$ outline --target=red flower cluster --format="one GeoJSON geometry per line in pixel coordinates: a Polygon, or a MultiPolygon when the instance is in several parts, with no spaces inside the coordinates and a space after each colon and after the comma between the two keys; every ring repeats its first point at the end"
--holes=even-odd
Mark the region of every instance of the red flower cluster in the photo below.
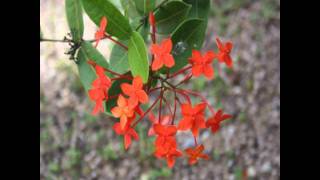
{"type": "MultiPolygon", "coordinates": [[[[131,144],[132,138],[139,141],[139,137],[135,129],[136,125],[149,113],[149,119],[152,124],[147,133],[150,136],[156,136],[154,144],[155,148],[154,156],[160,159],[165,159],[169,168],[173,167],[177,158],[185,155],[188,159],[190,165],[194,164],[200,159],[209,159],[209,156],[203,153],[204,149],[204,145],[197,142],[197,138],[201,130],[210,128],[214,135],[219,129],[221,122],[232,117],[224,113],[220,108],[216,113],[213,108],[202,95],[187,89],[180,89],[180,85],[188,81],[192,76],[197,77],[203,74],[208,79],[214,78],[213,61],[216,57],[220,63],[225,63],[230,69],[232,66],[232,61],[230,54],[233,46],[231,42],[222,43],[218,38],[216,39],[217,45],[219,51],[216,53],[210,50],[203,54],[197,50],[192,50],[192,55],[189,59],[189,65],[172,74],[168,70],[166,75],[156,72],[164,66],[169,69],[175,66],[175,60],[171,53],[173,44],[170,37],[162,40],[160,44],[157,44],[155,36],[156,28],[156,20],[152,12],[149,13],[149,21],[152,28],[152,43],[150,47],[150,52],[152,55],[151,70],[149,80],[146,84],[143,84],[142,78],[138,76],[134,77],[117,73],[98,65],[93,61],[88,61],[95,69],[97,77],[92,83],[92,88],[88,92],[91,100],[95,101],[95,106],[93,110],[93,114],[104,111],[103,102],[113,98],[117,98],[117,105],[111,109],[112,115],[120,120],[114,124],[113,128],[116,134],[124,136],[124,146],[127,150],[131,144]],[[188,147],[183,151],[179,150],[176,136],[178,131],[190,131],[194,139],[194,147],[188,147]],[[129,79],[132,83],[124,83],[120,84],[121,92],[114,97],[108,97],[108,91],[114,81],[120,79],[129,79]],[[144,112],[139,105],[148,103],[150,94],[160,89],[158,97],[153,102],[148,109],[144,112]],[[169,80],[188,71],[191,68],[191,72],[187,73],[181,81],[175,84],[169,80]],[[177,115],[177,108],[180,104],[181,116],[180,121],[175,123],[177,115]],[[170,91],[174,96],[173,103],[170,103],[167,98],[171,97],[164,94],[170,91]],[[201,102],[193,105],[190,96],[200,98],[201,102]],[[152,111],[159,101],[158,115],[156,116],[152,111]],[[106,71],[118,77],[111,79],[106,76],[105,71],[106,71]],[[156,80],[160,82],[160,86],[151,85],[151,80],[156,80]],[[212,115],[207,119],[205,115],[207,107],[212,115]],[[163,115],[162,111],[167,111],[163,115]]],[[[99,30],[95,34],[97,46],[100,39],[105,37],[105,29],[107,24],[107,20],[104,16],[101,21],[99,30]]],[[[126,49],[126,46],[108,36],[107,37],[126,49]]]]}
{"type": "Polygon", "coordinates": [[[202,73],[208,79],[212,79],[214,76],[214,71],[212,65],[214,58],[218,58],[218,59],[220,63],[224,62],[229,68],[232,68],[232,60],[230,56],[230,52],[231,52],[233,46],[231,42],[228,42],[224,44],[221,42],[219,38],[216,38],[217,46],[219,50],[220,51],[216,54],[212,51],[211,50],[207,51],[203,56],[200,51],[194,50],[192,52],[192,57],[189,58],[189,62],[192,66],[192,74],[196,77],[200,76],[202,73]]]}

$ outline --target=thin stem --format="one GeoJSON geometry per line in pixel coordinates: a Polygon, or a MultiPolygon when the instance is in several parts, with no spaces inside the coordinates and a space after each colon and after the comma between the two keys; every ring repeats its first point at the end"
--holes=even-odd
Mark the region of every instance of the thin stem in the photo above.
{"type": "Polygon", "coordinates": [[[160,94],[160,98],[159,111],[159,116],[158,123],[161,124],[161,115],[162,103],[164,90],[162,88],[160,94]]]}
{"type": "Polygon", "coordinates": [[[174,125],[175,116],[176,112],[176,105],[177,99],[176,92],[174,92],[174,109],[172,119],[172,125],[174,125]]]}
{"type": "Polygon", "coordinates": [[[41,41],[39,42],[59,42],[66,43],[73,42],[71,40],[67,39],[60,40],[54,39],[49,39],[43,38],[39,40],[41,41]]]}
{"type": "Polygon", "coordinates": [[[109,35],[105,34],[106,38],[110,39],[112,41],[126,50],[128,50],[128,47],[120,42],[114,39],[109,35]]]}
{"type": "Polygon", "coordinates": [[[123,79],[133,80],[132,79],[132,77],[130,76],[128,76],[121,74],[118,73],[106,68],[104,68],[104,70],[114,75],[116,75],[123,79]]]}
{"type": "Polygon", "coordinates": [[[158,87],[151,89],[147,92],[150,93],[154,91],[162,88],[163,87],[161,87],[158,87]]]}
{"type": "Polygon", "coordinates": [[[198,145],[196,137],[194,135],[194,139],[195,145],[196,147],[198,145]]]}
{"type": "Polygon", "coordinates": [[[186,67],[182,69],[181,69],[173,74],[166,79],[168,79],[172,78],[178,75],[183,73],[184,72],[192,68],[192,66],[188,66],[186,67]]]}
{"type": "Polygon", "coordinates": [[[134,128],[137,124],[139,122],[150,112],[159,100],[160,98],[160,94],[155,101],[153,103],[146,111],[141,117],[140,115],[140,118],[135,122],[134,123],[132,126],[134,128]]]}
{"type": "Polygon", "coordinates": [[[163,101],[165,102],[166,106],[169,111],[171,116],[173,116],[173,113],[171,109],[170,105],[166,99],[167,98],[163,97],[163,101]]]}
{"type": "Polygon", "coordinates": [[[191,74],[193,73],[190,74],[186,76],[185,77],[182,81],[175,85],[175,87],[177,87],[182,84],[186,82],[191,79],[193,75],[191,74]]]}

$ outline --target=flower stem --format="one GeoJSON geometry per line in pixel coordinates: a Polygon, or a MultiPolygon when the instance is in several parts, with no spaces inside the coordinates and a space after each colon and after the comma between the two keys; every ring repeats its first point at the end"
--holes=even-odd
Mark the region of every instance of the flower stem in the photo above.
{"type": "Polygon", "coordinates": [[[159,100],[160,98],[160,94],[155,101],[153,103],[146,111],[141,117],[140,115],[140,118],[135,122],[134,123],[132,126],[134,128],[137,124],[139,122],[150,112],[159,100]]]}

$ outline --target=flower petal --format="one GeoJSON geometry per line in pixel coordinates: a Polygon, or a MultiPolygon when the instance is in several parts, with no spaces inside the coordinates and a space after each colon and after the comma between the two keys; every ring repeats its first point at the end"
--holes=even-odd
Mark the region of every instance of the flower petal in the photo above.
{"type": "Polygon", "coordinates": [[[181,120],[180,121],[178,125],[178,129],[181,130],[186,130],[191,128],[192,126],[192,119],[188,117],[185,117],[181,120]]]}
{"type": "Polygon", "coordinates": [[[189,116],[193,115],[193,109],[191,105],[192,104],[182,104],[181,107],[182,115],[185,116],[189,116]]]}
{"type": "Polygon", "coordinates": [[[126,151],[128,149],[131,144],[131,139],[130,135],[126,134],[124,136],[124,144],[126,151]]]}
{"type": "Polygon", "coordinates": [[[155,71],[159,69],[163,66],[163,62],[162,59],[161,59],[157,57],[155,57],[153,62],[152,65],[152,70],[155,71]]]}
{"type": "Polygon", "coordinates": [[[143,88],[143,82],[141,77],[140,76],[136,76],[133,80],[132,85],[135,90],[138,90],[139,88],[139,90],[143,88]]]}
{"type": "Polygon", "coordinates": [[[122,114],[122,109],[117,106],[113,108],[112,107],[111,112],[114,116],[114,117],[119,118],[122,114]]]}
{"type": "Polygon", "coordinates": [[[122,130],[124,130],[127,124],[127,121],[128,119],[126,115],[121,115],[120,120],[120,125],[122,130]]]}
{"type": "Polygon", "coordinates": [[[212,79],[214,76],[214,71],[212,66],[211,65],[207,65],[204,69],[203,67],[204,72],[203,72],[205,76],[208,80],[212,79]]]}
{"type": "Polygon", "coordinates": [[[133,94],[133,89],[132,85],[131,85],[127,83],[122,83],[120,87],[121,87],[122,92],[126,95],[131,96],[132,92],[133,94]]]}
{"type": "Polygon", "coordinates": [[[172,42],[170,38],[168,38],[163,40],[162,39],[161,45],[160,45],[162,49],[162,52],[166,53],[170,53],[172,49],[172,42]]]}
{"type": "Polygon", "coordinates": [[[174,66],[175,64],[175,62],[173,56],[171,54],[168,54],[164,55],[164,63],[166,67],[170,68],[174,66]]]}
{"type": "Polygon", "coordinates": [[[192,74],[196,77],[200,76],[203,72],[203,66],[202,65],[198,65],[196,64],[192,66],[192,74]]]}
{"type": "Polygon", "coordinates": [[[128,106],[128,101],[124,96],[120,94],[118,97],[117,103],[119,107],[124,107],[128,106]]]}
{"type": "Polygon", "coordinates": [[[140,103],[144,104],[148,102],[148,96],[144,90],[140,90],[136,92],[136,94],[140,103]]]}

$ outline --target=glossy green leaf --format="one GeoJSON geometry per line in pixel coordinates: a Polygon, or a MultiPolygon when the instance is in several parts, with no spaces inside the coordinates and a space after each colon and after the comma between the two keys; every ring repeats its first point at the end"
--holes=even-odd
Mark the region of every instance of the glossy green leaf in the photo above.
{"type": "Polygon", "coordinates": [[[65,3],[65,7],[68,25],[70,29],[72,37],[72,39],[76,42],[80,42],[82,38],[83,34],[84,27],[83,22],[82,9],[81,5],[80,0],[66,0],[65,3]]]}
{"type": "Polygon", "coordinates": [[[210,0],[182,0],[186,3],[191,5],[192,6],[188,15],[188,17],[192,18],[196,18],[200,19],[207,20],[208,18],[210,7],[210,0]]]}
{"type": "Polygon", "coordinates": [[[139,18],[140,20],[140,15],[137,10],[135,4],[132,0],[120,0],[122,8],[124,11],[124,15],[130,19],[133,20],[131,19],[139,18]]]}
{"type": "Polygon", "coordinates": [[[155,12],[156,25],[157,29],[157,33],[162,34],[169,34],[185,19],[190,10],[191,6],[183,2],[179,1],[170,1],[155,12]]]}
{"type": "Polygon", "coordinates": [[[87,63],[87,60],[88,58],[85,52],[81,47],[80,49],[77,56],[77,65],[80,78],[80,80],[85,89],[85,90],[87,93],[90,88],[91,90],[91,85],[92,83],[96,78],[95,70],[87,63]]]}
{"type": "Polygon", "coordinates": [[[128,50],[128,60],[130,69],[134,77],[139,75],[142,79],[144,84],[148,81],[149,71],[149,62],[148,58],[147,49],[144,41],[140,34],[137,32],[133,32],[131,37],[129,41],[128,50]]]}
{"type": "Polygon", "coordinates": [[[204,21],[201,28],[203,30],[202,33],[199,33],[199,39],[202,40],[201,47],[204,40],[206,34],[206,30],[208,21],[208,17],[210,8],[210,0],[182,0],[185,2],[191,5],[192,5],[192,7],[188,15],[189,18],[196,18],[204,20],[204,21]]]}
{"type": "Polygon", "coordinates": [[[201,47],[203,40],[198,37],[201,36],[203,32],[203,25],[204,21],[200,19],[189,19],[184,22],[172,33],[173,51],[172,53],[174,57],[175,61],[175,66],[169,70],[171,71],[169,72],[175,72],[183,67],[188,63],[188,59],[191,55],[192,48],[193,49],[197,49],[198,51],[201,47]]]}
{"type": "Polygon", "coordinates": [[[147,14],[154,9],[156,2],[156,0],[134,0],[135,4],[137,9],[140,14],[145,15],[147,14]]]}
{"type": "Polygon", "coordinates": [[[108,68],[108,63],[104,57],[97,49],[93,47],[91,43],[87,41],[83,41],[81,45],[81,49],[82,49],[86,56],[87,60],[91,60],[95,62],[99,65],[105,68],[108,68]]]}
{"type": "Polygon", "coordinates": [[[129,39],[132,32],[128,19],[124,16],[121,13],[112,3],[107,0],[82,0],[82,3],[85,10],[88,15],[93,22],[98,26],[100,25],[101,18],[104,16],[107,18],[108,22],[106,30],[110,35],[115,36],[120,39],[123,40],[129,39]]]}
{"type": "MultiPolygon", "coordinates": [[[[109,67],[111,70],[119,73],[122,74],[128,71],[129,70],[128,57],[128,52],[123,48],[118,45],[115,44],[112,49],[110,57],[110,67],[109,67]]],[[[125,42],[121,42],[126,45],[129,43],[125,42]]]]}

